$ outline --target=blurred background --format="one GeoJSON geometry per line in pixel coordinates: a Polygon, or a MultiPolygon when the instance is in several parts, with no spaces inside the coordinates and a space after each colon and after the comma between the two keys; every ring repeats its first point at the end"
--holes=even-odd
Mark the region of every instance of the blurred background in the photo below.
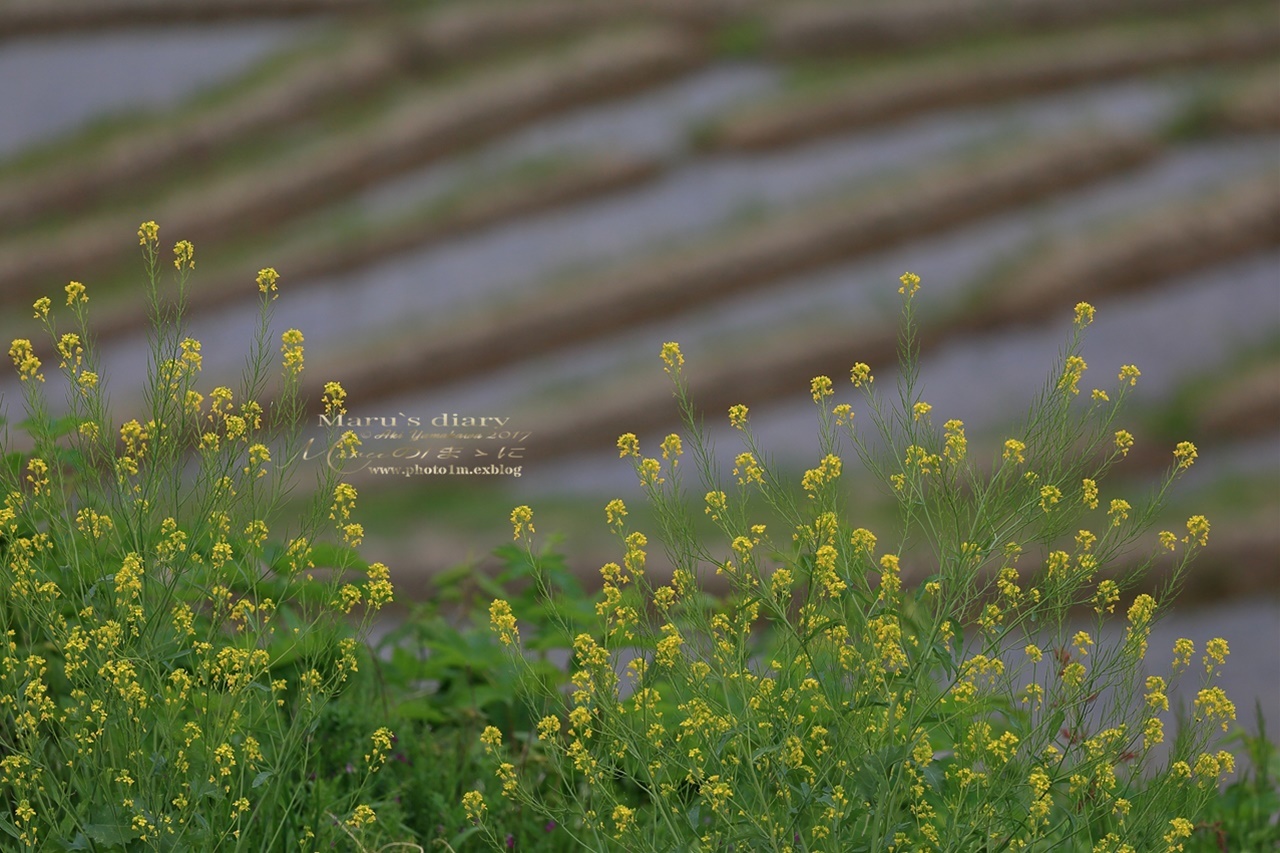
{"type": "MultiPolygon", "coordinates": [[[[769,3],[752,0],[380,0],[10,0],[0,3],[0,333],[37,339],[29,304],[77,279],[89,287],[94,328],[118,419],[135,416],[146,363],[145,287],[135,233],[140,220],[159,221],[162,245],[189,238],[196,246],[189,333],[203,342],[205,385],[236,384],[257,316],[256,271],[271,265],[281,274],[275,333],[297,326],[306,335],[309,393],[341,379],[372,458],[357,474],[368,557],[388,562],[403,602],[431,595],[432,574],[465,565],[484,571],[493,548],[510,539],[509,509],[526,502],[587,584],[620,550],[604,525],[603,503],[622,496],[638,529],[654,530],[616,436],[635,431],[648,455],[679,421],[658,353],[665,340],[683,344],[686,374],[726,473],[739,446],[723,414],[730,404],[747,403],[762,447],[796,477],[817,460],[817,423],[807,383],[817,373],[837,379],[838,401],[856,402],[847,369],[862,360],[892,389],[901,272],[919,273],[923,390],[936,422],[962,418],[976,459],[994,459],[1067,341],[1075,302],[1095,303],[1084,387],[1113,388],[1120,364],[1135,362],[1144,373],[1121,422],[1138,440],[1103,492],[1140,497],[1165,473],[1176,441],[1196,441],[1202,456],[1178,486],[1165,526],[1178,530],[1193,511],[1212,519],[1212,538],[1153,650],[1153,667],[1167,666],[1173,636],[1227,636],[1234,651],[1225,682],[1246,720],[1256,699],[1280,723],[1280,78],[1280,6],[1248,0],[836,0],[769,3]]],[[[892,517],[884,489],[847,467],[851,507],[874,529],[892,517]]],[[[12,419],[20,414],[16,378],[6,371],[0,390],[12,419]]]]}

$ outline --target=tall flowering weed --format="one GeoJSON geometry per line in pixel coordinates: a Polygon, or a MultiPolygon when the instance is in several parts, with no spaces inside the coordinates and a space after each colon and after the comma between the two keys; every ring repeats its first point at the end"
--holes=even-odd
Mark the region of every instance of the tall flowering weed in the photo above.
{"type": "Polygon", "coordinates": [[[175,245],[176,298],[162,299],[158,226],[145,222],[138,231],[150,285],[150,370],[139,414],[114,424],[88,320],[89,291],[81,282],[67,285],[64,301],[41,297],[32,308],[53,353],[42,361],[30,339],[15,340],[9,350],[23,393],[29,441],[19,453],[5,436],[0,493],[0,826],[5,850],[206,850],[347,849],[377,838],[377,810],[361,796],[390,751],[390,732],[371,723],[358,772],[340,786],[325,779],[316,730],[322,716],[362,663],[362,631],[392,592],[385,566],[365,564],[343,543],[356,495],[329,466],[319,466],[311,513],[288,526],[280,517],[301,446],[301,332],[285,332],[281,349],[270,340],[272,292],[262,291],[258,326],[239,388],[204,384],[201,343],[186,335],[183,306],[196,249],[186,240],[175,245]],[[45,370],[60,370],[67,388],[64,412],[53,415],[46,397],[45,370]],[[283,356],[283,381],[270,386],[271,361],[283,356]]]}
{"type": "MultiPolygon", "coordinates": [[[[683,413],[686,435],[663,441],[661,457],[644,455],[634,434],[619,439],[620,456],[631,460],[656,517],[657,531],[632,530],[620,499],[606,506],[606,521],[619,537],[622,559],[604,566],[595,622],[559,626],[572,641],[568,689],[543,688],[528,668],[536,639],[521,634],[521,615],[500,599],[490,609],[493,631],[539,696],[534,731],[487,730],[481,738],[494,774],[466,795],[466,813],[496,848],[504,843],[486,805],[502,797],[544,815],[583,848],[594,850],[942,851],[963,850],[1180,851],[1235,758],[1210,744],[1235,716],[1234,705],[1213,680],[1228,651],[1224,640],[1211,641],[1197,672],[1192,642],[1180,639],[1172,672],[1144,677],[1151,626],[1171,601],[1195,552],[1207,543],[1209,524],[1201,515],[1188,520],[1185,536],[1166,531],[1138,566],[1120,559],[1140,547],[1172,484],[1196,457],[1192,444],[1178,444],[1166,475],[1149,500],[1107,494],[1103,475],[1134,443],[1116,418],[1140,371],[1127,365],[1107,388],[1080,395],[1088,365],[1079,353],[1094,307],[1078,304],[1071,338],[1017,434],[1001,438],[989,462],[979,460],[960,419],[934,420],[916,385],[918,354],[914,306],[920,279],[902,278],[904,320],[895,402],[887,405],[869,364],[854,364],[848,378],[864,399],[858,413],[826,375],[812,380],[822,449],[798,485],[787,483],[755,441],[745,405],[728,411],[744,445],[726,485],[687,393],[679,347],[669,342],[660,353],[683,413]],[[852,472],[846,456],[855,456],[897,503],[900,527],[873,532],[847,516],[844,486],[852,472]],[[1167,692],[1184,675],[1202,682],[1188,725],[1174,739],[1167,692]],[[1138,591],[1163,549],[1177,552],[1154,594],[1138,591]],[[659,578],[646,566],[647,551],[661,543],[675,571],[659,578]],[[708,539],[694,534],[696,516],[708,517],[718,532],[708,539]],[[704,591],[712,576],[730,592],[719,599],[704,591]],[[1122,622],[1117,640],[1102,628],[1109,619],[1122,622]]],[[[533,509],[519,506],[512,516],[515,534],[533,559],[533,509]]]]}

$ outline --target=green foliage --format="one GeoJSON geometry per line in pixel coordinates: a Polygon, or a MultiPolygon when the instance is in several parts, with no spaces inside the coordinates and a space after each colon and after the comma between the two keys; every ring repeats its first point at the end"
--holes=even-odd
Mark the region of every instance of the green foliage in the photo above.
{"type": "MultiPolygon", "coordinates": [[[[99,360],[89,334],[86,289],[74,281],[65,290],[75,332],[60,332],[48,297],[34,303],[66,386],[65,415],[50,414],[40,359],[29,339],[14,340],[9,352],[23,386],[28,446],[15,450],[6,436],[0,473],[0,697],[0,830],[10,835],[6,850],[268,850],[377,844],[387,836],[363,795],[390,749],[389,732],[365,719],[359,736],[337,724],[331,707],[363,664],[360,637],[391,592],[386,567],[360,562],[353,551],[363,531],[350,517],[356,495],[328,465],[319,467],[311,512],[290,531],[279,512],[293,483],[302,427],[298,388],[303,356],[301,332],[289,330],[282,335],[283,377],[273,403],[264,407],[272,348],[268,339],[276,273],[260,274],[260,321],[239,389],[197,390],[203,360],[200,343],[184,335],[184,294],[194,250],[185,240],[176,244],[177,300],[160,300],[157,226],[147,222],[138,230],[151,286],[150,369],[138,416],[116,426],[109,415],[99,360]],[[349,755],[358,772],[336,774],[329,763],[334,755],[349,755]],[[352,608],[367,604],[360,619],[348,621],[352,608]]],[[[342,391],[327,388],[326,405],[341,406],[342,391]]]]}
{"type": "MultiPolygon", "coordinates": [[[[751,434],[745,406],[729,411],[745,442],[727,488],[685,391],[678,346],[663,347],[688,428],[649,460],[624,436],[675,573],[659,580],[646,566],[649,537],[631,527],[621,500],[605,507],[624,556],[603,568],[604,591],[592,601],[556,551],[532,549],[532,510],[513,512],[516,542],[496,549],[501,568],[487,576],[466,565],[436,577],[431,595],[371,648],[362,641],[376,611],[391,598],[387,567],[360,559],[355,490],[320,465],[311,508],[298,520],[283,517],[300,450],[302,333],[282,335],[283,381],[267,383],[274,271],[260,275],[261,319],[240,387],[197,391],[203,356],[181,322],[191,247],[177,245],[178,300],[161,301],[154,223],[139,230],[151,284],[151,369],[138,418],[111,422],[79,284],[66,288],[74,332],[60,333],[49,299],[35,304],[68,390],[63,414],[51,413],[35,345],[15,340],[9,352],[23,384],[25,441],[0,445],[0,848],[19,850],[477,850],[850,850],[912,849],[1276,850],[1280,760],[1264,733],[1232,735],[1252,768],[1217,794],[1234,756],[1210,748],[1211,730],[1235,715],[1211,679],[1228,650],[1216,640],[1203,650],[1204,689],[1164,758],[1157,755],[1172,681],[1192,665],[1193,650],[1180,644],[1171,678],[1138,679],[1149,628],[1209,530],[1195,515],[1183,537],[1162,533],[1161,546],[1182,551],[1159,599],[1134,597],[1122,641],[1104,649],[1100,624],[1142,574],[1108,575],[1112,559],[1135,543],[1196,451],[1179,444],[1169,476],[1147,502],[1099,498],[1101,475],[1131,442],[1113,423],[1135,369],[1083,411],[1074,393],[1085,368],[1076,351],[1093,309],[1077,308],[1077,331],[1022,429],[987,466],[975,463],[958,420],[935,430],[916,389],[910,277],[897,408],[870,393],[864,412],[879,433],[874,443],[852,430],[853,407],[831,404],[832,382],[815,378],[823,457],[796,488],[783,482],[751,434]],[[849,522],[842,501],[841,429],[898,502],[903,528],[881,539],[849,522]],[[1072,634],[1063,626],[1069,610],[1093,607],[1097,628],[1072,634]],[[722,599],[701,588],[711,571],[730,583],[722,599]],[[683,481],[692,460],[703,498],[687,495],[683,481]]],[[[342,409],[344,391],[330,383],[325,401],[329,413],[342,409]]],[[[871,369],[857,364],[851,378],[869,392],[871,369]]]]}
{"type": "MultiPolygon", "coordinates": [[[[1095,309],[1077,305],[1073,335],[1021,428],[984,462],[976,461],[959,419],[934,427],[930,405],[918,396],[913,301],[919,278],[902,278],[905,317],[896,405],[885,405],[868,365],[855,364],[849,378],[863,393],[875,440],[854,429],[852,404],[833,405],[834,384],[822,375],[810,385],[819,416],[821,458],[796,487],[783,481],[751,433],[746,407],[733,406],[728,417],[744,438],[727,485],[686,392],[679,346],[662,347],[687,431],[663,440],[660,457],[642,457],[634,434],[619,439],[652,506],[673,573],[667,584],[646,570],[648,535],[630,528],[622,501],[605,506],[624,558],[603,567],[596,625],[559,620],[555,635],[573,634],[569,695],[532,666],[529,651],[546,645],[520,603],[498,598],[490,607],[490,626],[535,694],[533,731],[486,728],[480,736],[495,773],[463,797],[467,814],[493,846],[503,844],[492,815],[514,803],[549,816],[587,850],[695,850],[1085,850],[1104,853],[1183,849],[1235,757],[1211,746],[1213,730],[1234,720],[1234,705],[1211,681],[1229,651],[1221,639],[1207,644],[1193,719],[1164,747],[1169,688],[1190,668],[1195,648],[1180,640],[1171,674],[1142,678],[1150,628],[1208,536],[1209,522],[1193,515],[1183,536],[1162,532],[1159,547],[1181,552],[1158,595],[1132,596],[1119,640],[1105,641],[1102,624],[1152,566],[1156,553],[1132,571],[1116,568],[1153,522],[1173,482],[1197,457],[1193,444],[1178,444],[1167,475],[1149,499],[1102,498],[1100,481],[1134,441],[1115,421],[1139,370],[1125,365],[1112,389],[1079,397],[1086,366],[1078,351],[1095,309]],[[844,438],[897,501],[902,527],[881,538],[850,521],[843,505],[844,438]],[[713,571],[732,587],[722,601],[701,591],[713,571]],[[692,519],[705,513],[719,526],[719,536],[697,536],[692,519]],[[1092,609],[1092,631],[1068,627],[1071,612],[1092,609]],[[780,535],[757,522],[762,504],[783,521],[780,535]],[[695,499],[684,484],[690,458],[696,473],[695,499]],[[903,582],[904,569],[920,579],[913,589],[903,582]],[[543,756],[532,768],[514,757],[543,756]]],[[[533,511],[522,505],[511,514],[517,539],[531,549],[533,511]]]]}
{"type": "Polygon", "coordinates": [[[1256,708],[1257,735],[1251,735],[1240,727],[1227,741],[1237,743],[1249,761],[1249,768],[1215,798],[1211,799],[1198,825],[1195,840],[1187,849],[1201,853],[1224,851],[1272,851],[1280,849],[1280,752],[1267,738],[1260,703],[1256,708]]]}

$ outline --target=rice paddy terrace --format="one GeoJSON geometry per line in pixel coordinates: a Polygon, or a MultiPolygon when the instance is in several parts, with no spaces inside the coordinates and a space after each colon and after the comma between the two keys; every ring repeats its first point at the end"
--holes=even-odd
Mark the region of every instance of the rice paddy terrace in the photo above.
{"type": "MultiPolygon", "coordinates": [[[[924,394],[941,416],[964,419],[974,446],[989,449],[1018,422],[1066,336],[1073,304],[1087,298],[1100,312],[1084,354],[1102,386],[1128,361],[1144,370],[1127,423],[1139,445],[1115,472],[1115,488],[1146,489],[1180,439],[1202,448],[1173,513],[1206,512],[1215,530],[1187,600],[1236,600],[1280,589],[1280,28],[1274,3],[1173,0],[927,0],[767,3],[750,0],[525,0],[517,3],[344,0],[68,0],[0,4],[0,333],[31,338],[29,303],[73,280],[85,281],[118,415],[137,407],[147,337],[135,227],[157,219],[163,240],[192,239],[197,250],[189,333],[203,342],[205,383],[235,382],[257,313],[256,270],[273,265],[282,275],[276,322],[305,332],[312,396],[331,378],[344,382],[353,417],[502,417],[521,441],[460,442],[473,464],[521,464],[521,478],[358,475],[371,552],[395,564],[401,589],[422,594],[433,571],[484,556],[510,534],[505,517],[514,503],[536,503],[542,529],[566,531],[570,560],[586,577],[613,555],[599,506],[620,495],[643,516],[631,468],[617,459],[616,435],[635,431],[649,449],[677,425],[675,404],[656,355],[663,341],[681,341],[691,387],[726,462],[737,446],[722,414],[731,403],[747,403],[764,447],[796,472],[813,464],[817,430],[807,381],[864,360],[891,386],[901,271],[920,274],[924,394]]],[[[885,496],[858,481],[850,497],[872,519],[885,515],[885,496]]],[[[12,416],[19,397],[11,375],[0,383],[12,416]]]]}

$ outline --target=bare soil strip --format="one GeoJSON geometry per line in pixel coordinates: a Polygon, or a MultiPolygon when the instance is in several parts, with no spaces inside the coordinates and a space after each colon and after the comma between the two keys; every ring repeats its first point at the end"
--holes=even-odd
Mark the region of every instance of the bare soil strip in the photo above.
{"type": "MultiPolygon", "coordinates": [[[[905,0],[892,3],[852,3],[810,2],[778,4],[766,19],[766,45],[770,52],[787,56],[839,54],[929,45],[982,33],[1009,33],[1042,32],[1086,25],[1109,20],[1202,11],[1206,5],[1200,0],[1023,0],[1012,4],[1003,0],[905,0]]],[[[1216,3],[1215,7],[1259,5],[1249,0],[1228,0],[1216,3]]]]}
{"type": "MultiPolygon", "coordinates": [[[[206,188],[193,188],[140,217],[162,222],[168,235],[206,245],[273,227],[399,174],[567,109],[628,94],[681,74],[703,61],[704,55],[691,41],[669,31],[651,31],[593,40],[560,56],[541,58],[476,80],[423,101],[407,102],[370,126],[329,138],[312,152],[289,156],[282,150],[281,162],[265,163],[206,188]]],[[[122,237],[135,231],[140,211],[127,211],[73,226],[55,235],[26,238],[0,247],[0,301],[24,299],[35,289],[46,290],[47,280],[91,280],[107,267],[129,262],[134,251],[122,237]]]]}
{"type": "Polygon", "coordinates": [[[584,33],[606,25],[641,19],[669,19],[695,29],[725,15],[718,7],[738,4],[703,2],[672,9],[631,0],[544,0],[536,3],[470,5],[444,8],[418,17],[379,17],[344,48],[302,63],[225,104],[208,109],[178,125],[164,128],[146,127],[116,137],[91,155],[41,168],[0,185],[0,230],[28,225],[34,218],[54,212],[74,212],[123,190],[156,183],[230,145],[297,124],[334,106],[375,93],[398,79],[422,75],[445,66],[473,62],[506,48],[526,48],[551,39],[584,33]]]}
{"type": "Polygon", "coordinates": [[[1210,123],[1214,129],[1232,132],[1265,133],[1280,130],[1280,67],[1273,67],[1264,77],[1231,93],[1211,111],[1210,123]]]}
{"type": "MultiPolygon", "coordinates": [[[[340,15],[366,19],[414,7],[390,4],[383,0],[153,0],[13,0],[0,6],[0,39],[57,33],[193,23],[282,19],[328,15],[340,15]]],[[[724,22],[761,6],[761,0],[521,0],[498,3],[470,1],[453,3],[441,10],[441,17],[449,22],[441,31],[441,48],[451,53],[468,53],[479,44],[487,45],[498,39],[509,42],[516,33],[564,34],[576,28],[606,23],[638,15],[706,28],[724,22]],[[444,44],[445,39],[457,39],[453,44],[444,44]]]]}
{"type": "Polygon", "coordinates": [[[802,214],[754,227],[711,247],[593,280],[553,299],[541,293],[504,309],[490,324],[431,335],[421,345],[402,348],[365,366],[346,358],[337,376],[361,404],[410,389],[419,389],[453,381],[575,343],[602,337],[650,320],[686,311],[707,303],[781,283],[788,276],[846,260],[1107,177],[1154,158],[1160,149],[1150,138],[1117,135],[1087,136],[944,170],[936,176],[913,183],[910,193],[888,191],[864,201],[820,204],[802,214]]]}
{"type": "MultiPolygon", "coordinates": [[[[657,175],[661,166],[654,160],[617,155],[579,161],[563,172],[531,184],[484,189],[465,199],[457,208],[433,219],[414,219],[375,228],[337,243],[313,238],[265,251],[259,256],[236,264],[235,269],[201,277],[201,286],[189,294],[187,305],[191,311],[205,310],[236,302],[254,300],[259,296],[252,282],[258,268],[275,267],[293,291],[317,282],[323,277],[351,271],[403,251],[420,249],[472,231],[635,186],[657,175]]],[[[95,335],[99,341],[139,331],[150,322],[140,308],[133,306],[99,318],[94,324],[95,335]]]]}
{"type": "Polygon", "coordinates": [[[1014,56],[956,62],[948,68],[935,68],[898,74],[885,79],[854,80],[835,91],[729,117],[713,129],[709,141],[713,147],[743,150],[772,149],[860,127],[865,127],[937,109],[993,102],[1128,77],[1159,70],[1189,67],[1218,62],[1242,62],[1271,56],[1280,45],[1280,22],[1237,21],[1227,26],[1165,29],[1133,34],[1097,33],[1035,53],[1020,47],[1014,56]]]}
{"type": "MultiPolygon", "coordinates": [[[[971,305],[923,326],[919,335],[922,350],[983,331],[1041,322],[1057,313],[1068,312],[1077,301],[1155,288],[1170,278],[1213,266],[1238,256],[1280,245],[1280,197],[1271,181],[1261,180],[1236,189],[1214,203],[1190,205],[1141,222],[1126,232],[1066,246],[1037,261],[1034,267],[990,290],[971,305]]],[[[854,328],[835,337],[806,334],[790,345],[781,345],[719,365],[689,372],[688,381],[692,397],[704,412],[723,411],[735,403],[754,405],[799,393],[812,377],[861,360],[882,371],[896,362],[896,328],[854,328]],[[751,388],[750,399],[743,399],[742,388],[751,388]]],[[[621,432],[643,432],[673,427],[679,419],[666,376],[630,384],[625,395],[593,400],[590,407],[574,413],[573,421],[532,425],[539,460],[579,452],[586,448],[609,448],[621,432]]]]}
{"type": "Polygon", "coordinates": [[[112,28],[234,21],[283,19],[324,15],[365,15],[386,9],[386,0],[180,0],[111,0],[105,3],[94,0],[11,0],[0,7],[0,39],[76,31],[95,31],[112,28]]]}

